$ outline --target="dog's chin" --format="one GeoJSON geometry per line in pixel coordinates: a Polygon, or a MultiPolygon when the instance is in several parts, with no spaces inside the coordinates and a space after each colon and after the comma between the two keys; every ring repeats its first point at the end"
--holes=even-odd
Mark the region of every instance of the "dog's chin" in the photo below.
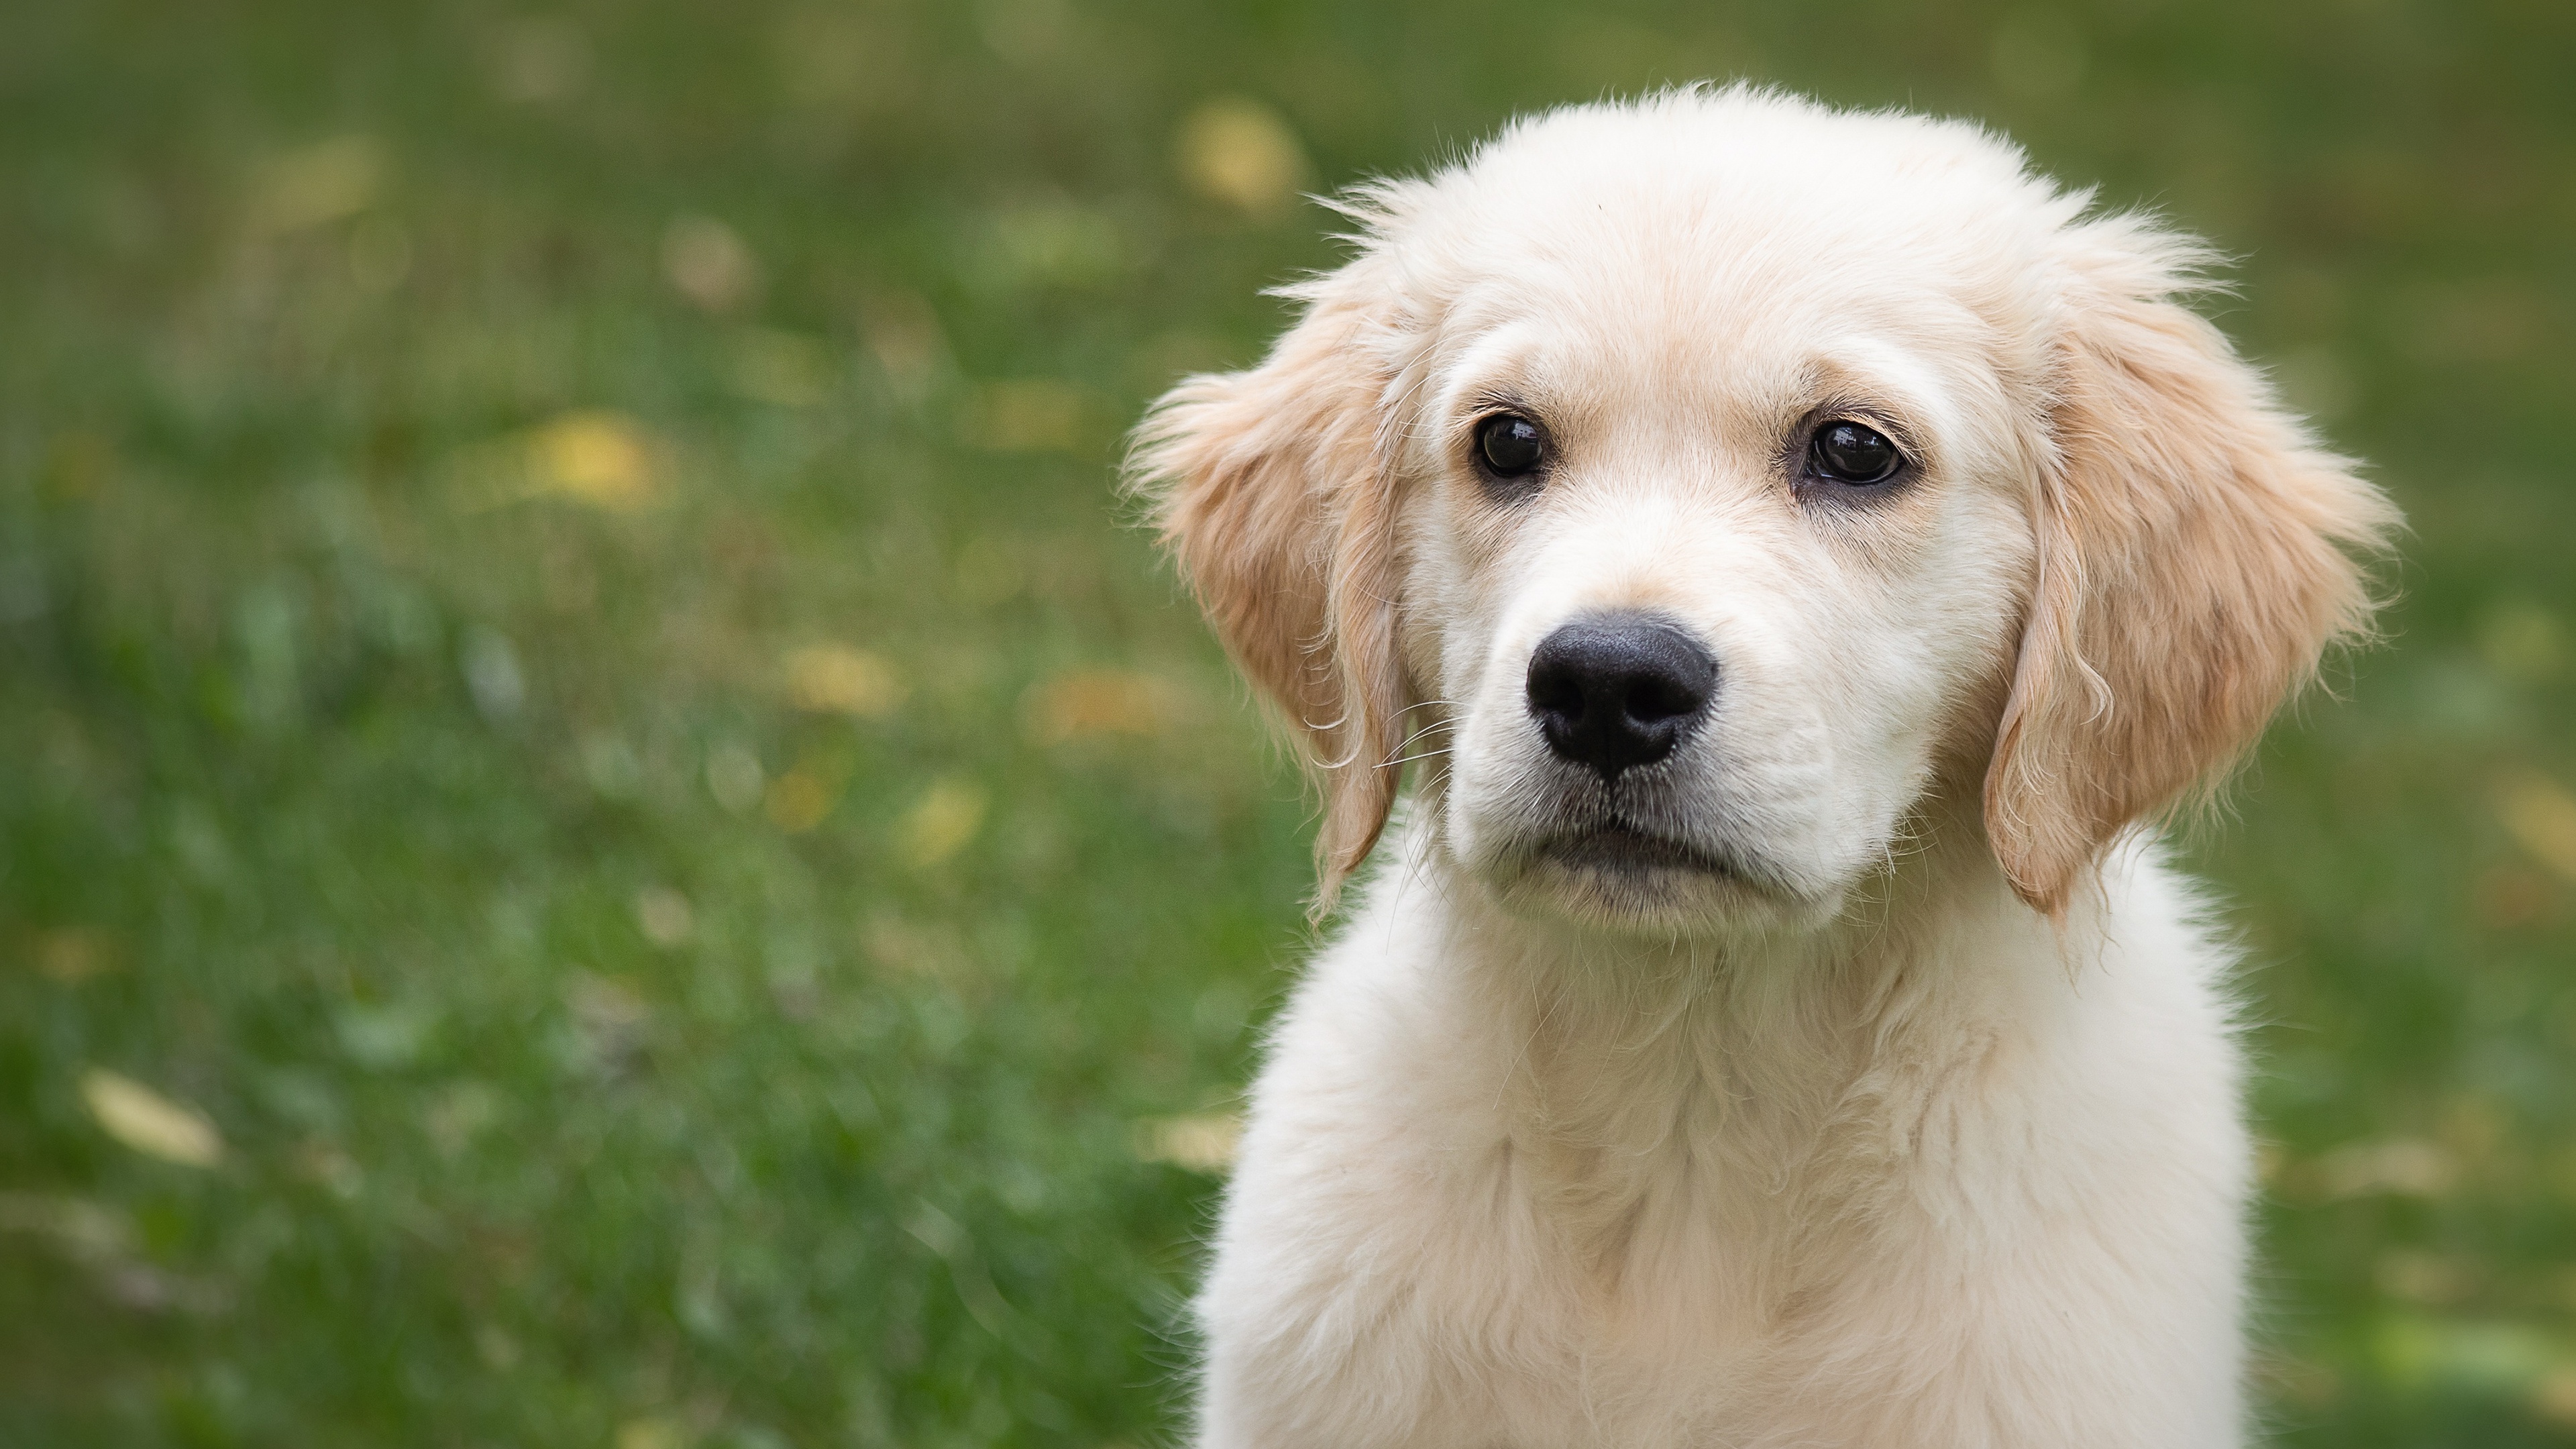
{"type": "Polygon", "coordinates": [[[1618,823],[1582,826],[1536,835],[1505,852],[1485,874],[1501,903],[1516,914],[1554,918],[1612,932],[1666,934],[1762,930],[1778,927],[1805,913],[1779,889],[1742,864],[1706,847],[1618,823]]]}

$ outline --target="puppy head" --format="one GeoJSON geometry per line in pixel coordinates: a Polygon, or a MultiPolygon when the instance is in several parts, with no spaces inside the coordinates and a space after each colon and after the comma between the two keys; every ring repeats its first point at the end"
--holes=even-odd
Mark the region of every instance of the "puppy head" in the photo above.
{"type": "Polygon", "coordinates": [[[1355,260],[1300,289],[1308,312],[1259,368],[1182,383],[1141,430],[1135,468],[1183,569],[1237,661],[1283,712],[1324,783],[1323,897],[1367,855],[1394,800],[1404,750],[1424,756],[1422,815],[1448,859],[1511,906],[1620,929],[1766,929],[1825,920],[1927,826],[1980,820],[2007,879],[2031,905],[2055,915],[2114,836],[2218,777],[2368,606],[2346,546],[2374,544],[2394,519],[2381,497],[2312,444],[2215,330],[2176,303],[2201,253],[2138,218],[2082,219],[2085,201],[2028,174],[2017,151],[1972,128],[1892,115],[1853,116],[1742,89],[1562,111],[1515,127],[1456,169],[1363,192],[1355,260]]]}

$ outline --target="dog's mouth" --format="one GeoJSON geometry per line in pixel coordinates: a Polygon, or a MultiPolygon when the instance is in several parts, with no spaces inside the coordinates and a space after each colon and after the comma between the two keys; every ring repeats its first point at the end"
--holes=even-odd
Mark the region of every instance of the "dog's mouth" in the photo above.
{"type": "Polygon", "coordinates": [[[1640,823],[1620,812],[1605,811],[1588,819],[1560,820],[1471,867],[1507,907],[1537,918],[1557,918],[1615,931],[1755,928],[1810,914],[1814,902],[1762,859],[1697,835],[1640,823]]]}
{"type": "Polygon", "coordinates": [[[1633,877],[1661,872],[1679,872],[1729,879],[1740,878],[1741,874],[1730,862],[1689,843],[1614,820],[1550,836],[1537,846],[1535,857],[1563,866],[1633,877]]]}

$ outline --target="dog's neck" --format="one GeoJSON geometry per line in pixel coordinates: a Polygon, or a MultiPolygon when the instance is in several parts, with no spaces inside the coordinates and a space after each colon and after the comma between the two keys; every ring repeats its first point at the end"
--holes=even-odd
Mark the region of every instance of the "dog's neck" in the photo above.
{"type": "Polygon", "coordinates": [[[2105,925],[2089,904],[2056,926],[2016,898],[1972,822],[1932,833],[1820,929],[1740,938],[1661,939],[1621,936],[1514,915],[1454,866],[1420,821],[1400,832],[1401,872],[1377,891],[1438,936],[1438,948],[1423,954],[1445,1017],[1484,1041],[1465,1056],[1504,1064],[1491,1088],[1533,1164],[1562,1183],[1579,1212],[1611,1213],[1679,1161],[1780,1199],[1825,1156],[1871,1151],[1907,1133],[1904,1080],[1951,1079],[2040,1032],[2073,1002],[2081,971],[2105,925]]]}

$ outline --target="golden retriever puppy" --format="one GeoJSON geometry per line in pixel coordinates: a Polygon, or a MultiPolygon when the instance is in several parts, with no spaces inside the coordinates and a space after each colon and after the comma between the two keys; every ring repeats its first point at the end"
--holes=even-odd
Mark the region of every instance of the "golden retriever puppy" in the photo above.
{"type": "Polygon", "coordinates": [[[2383,497],[2319,445],[2215,329],[2179,303],[2209,254],[2143,216],[2097,215],[1974,125],[1834,110],[1771,92],[1689,90],[1524,120],[1450,169],[1357,192],[1353,259],[1295,288],[1305,313],[1256,369],[1183,381],[1141,428],[1133,472],[1216,631],[1303,744],[1324,789],[1320,903],[1377,848],[1383,862],[1275,1026],[1198,1311],[1207,1343],[1197,1439],[1210,1449],[1941,1446],[2101,1449],[2238,1444],[2248,1156],[2223,946],[2144,824],[2211,785],[2371,605],[2349,551],[2375,548],[2396,521],[2383,497]]]}

